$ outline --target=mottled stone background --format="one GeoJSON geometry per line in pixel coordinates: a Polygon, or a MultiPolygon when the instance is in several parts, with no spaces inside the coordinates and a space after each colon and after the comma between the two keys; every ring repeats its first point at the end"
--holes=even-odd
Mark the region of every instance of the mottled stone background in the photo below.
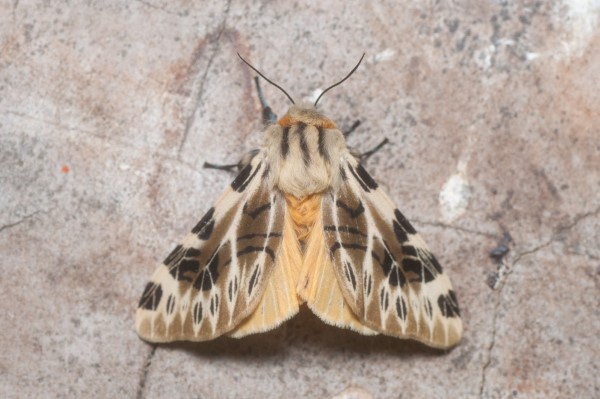
{"type": "MultiPolygon", "coordinates": [[[[600,398],[600,0],[503,1],[473,0],[287,2],[283,1],[53,1],[0,0],[0,348],[0,397],[163,397],[458,398],[600,398]],[[382,337],[365,337],[326,326],[307,311],[269,334],[190,345],[151,346],[136,338],[133,320],[136,304],[148,276],[233,178],[229,173],[202,169],[203,162],[236,162],[241,154],[261,144],[259,108],[252,81],[254,74],[237,59],[238,51],[298,98],[308,97],[345,75],[365,50],[367,59],[350,80],[326,95],[319,106],[344,129],[360,118],[362,125],[348,140],[355,147],[366,150],[386,137],[392,142],[369,160],[367,166],[424,236],[449,273],[462,306],[465,330],[460,346],[443,353],[413,343],[382,337]],[[497,261],[488,255],[498,244],[508,244],[509,253],[497,261]]],[[[265,92],[280,115],[287,109],[287,99],[272,86],[265,92]]]]}

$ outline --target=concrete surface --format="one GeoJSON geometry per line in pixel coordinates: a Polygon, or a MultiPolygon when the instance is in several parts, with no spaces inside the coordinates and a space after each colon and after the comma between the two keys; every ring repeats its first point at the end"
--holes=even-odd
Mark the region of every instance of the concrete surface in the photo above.
{"type": "MultiPolygon", "coordinates": [[[[68,397],[209,398],[229,397],[390,398],[600,398],[600,3],[596,0],[502,1],[468,0],[376,3],[368,2],[206,2],[145,0],[65,3],[20,0],[0,2],[0,313],[0,398],[68,397]],[[134,310],[145,283],[155,267],[207,209],[232,178],[228,173],[202,169],[203,161],[230,162],[261,143],[259,109],[252,82],[254,74],[235,57],[237,50],[298,99],[341,78],[366,50],[366,61],[351,79],[322,98],[320,107],[343,128],[360,118],[362,124],[348,142],[366,150],[387,136],[392,142],[368,161],[367,168],[386,186],[392,198],[419,229],[450,274],[463,311],[465,331],[461,345],[446,353],[385,337],[365,337],[326,326],[306,311],[276,331],[240,340],[222,339],[207,343],[151,346],[139,340],[134,331],[134,310]],[[507,231],[512,238],[507,255],[498,261],[488,257],[507,231]]],[[[284,114],[288,101],[275,88],[265,87],[274,109],[284,114]]]]}

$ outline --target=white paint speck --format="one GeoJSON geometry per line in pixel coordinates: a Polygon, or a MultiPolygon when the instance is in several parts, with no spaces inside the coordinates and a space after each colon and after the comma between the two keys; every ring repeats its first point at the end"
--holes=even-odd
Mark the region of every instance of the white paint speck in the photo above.
{"type": "Polygon", "coordinates": [[[501,38],[496,41],[497,46],[498,45],[508,46],[512,46],[515,45],[515,41],[511,39],[507,38],[501,38]]]}
{"type": "Polygon", "coordinates": [[[303,100],[306,102],[313,104],[317,99],[323,92],[323,89],[319,88],[317,88],[313,90],[312,91],[308,96],[303,97],[303,100]]]}
{"type": "Polygon", "coordinates": [[[597,32],[600,7],[600,0],[563,0],[554,7],[553,17],[554,23],[564,28],[566,32],[562,41],[562,51],[555,52],[555,56],[560,57],[564,56],[569,57],[582,55],[591,39],[597,32]]]}
{"type": "Polygon", "coordinates": [[[442,220],[447,223],[451,223],[458,218],[463,215],[466,211],[471,197],[472,191],[465,173],[459,172],[458,173],[451,175],[444,185],[439,195],[439,201],[441,212],[442,220]]]}
{"type": "Polygon", "coordinates": [[[373,399],[373,395],[369,392],[363,388],[354,386],[356,387],[350,387],[346,388],[341,392],[331,397],[331,399],[373,399]]]}
{"type": "Polygon", "coordinates": [[[451,175],[441,189],[438,199],[442,221],[446,223],[450,223],[454,221],[465,213],[468,207],[472,194],[472,187],[469,181],[467,171],[467,167],[474,145],[478,139],[478,135],[471,135],[468,139],[466,148],[458,162],[457,167],[457,172],[451,175]]]}
{"type": "Polygon", "coordinates": [[[395,57],[396,51],[388,48],[374,55],[367,58],[367,62],[370,63],[375,63],[382,62],[390,60],[395,57]]]}

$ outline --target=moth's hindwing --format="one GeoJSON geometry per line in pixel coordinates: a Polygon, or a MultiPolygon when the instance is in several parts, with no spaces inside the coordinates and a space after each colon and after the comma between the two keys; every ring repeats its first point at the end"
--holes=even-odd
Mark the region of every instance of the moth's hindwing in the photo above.
{"type": "Polygon", "coordinates": [[[275,308],[263,304],[261,317],[254,317],[253,312],[258,307],[266,291],[270,292],[270,297],[287,283],[279,277],[285,270],[274,274],[279,285],[269,288],[269,280],[276,265],[282,238],[285,214],[285,199],[268,185],[269,173],[263,154],[259,153],[240,173],[227,190],[201,220],[158,268],[147,284],[140,301],[136,316],[136,329],[141,338],[153,342],[166,342],[178,340],[200,341],[212,339],[220,335],[228,333],[238,336],[273,328],[297,312],[297,302],[275,308]]]}
{"type": "Polygon", "coordinates": [[[342,182],[339,189],[335,194],[323,196],[322,211],[325,244],[331,256],[334,271],[343,296],[360,322],[373,331],[401,338],[412,338],[434,347],[447,348],[455,345],[461,337],[462,327],[457,300],[449,279],[420,236],[373,179],[355,159],[349,155],[344,158],[341,166],[342,182]]]}

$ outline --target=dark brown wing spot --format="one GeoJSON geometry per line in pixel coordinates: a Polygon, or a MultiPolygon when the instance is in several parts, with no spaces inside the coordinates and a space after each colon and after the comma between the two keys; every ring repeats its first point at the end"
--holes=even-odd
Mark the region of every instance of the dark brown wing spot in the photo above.
{"type": "Polygon", "coordinates": [[[361,250],[366,252],[367,248],[366,246],[358,244],[350,243],[341,243],[337,242],[330,248],[330,252],[333,256],[338,249],[342,247],[345,249],[356,249],[361,250]]]}
{"type": "Polygon", "coordinates": [[[408,240],[408,235],[407,233],[397,221],[393,221],[393,227],[396,238],[400,244],[405,244],[408,240]]]}
{"type": "Polygon", "coordinates": [[[268,233],[252,233],[237,237],[237,241],[246,240],[251,240],[258,237],[259,238],[261,238],[282,237],[282,233],[280,232],[272,232],[268,233]]]}
{"type": "Polygon", "coordinates": [[[405,321],[407,317],[407,307],[406,303],[402,297],[398,297],[396,300],[396,311],[399,318],[405,321]]]}
{"type": "Polygon", "coordinates": [[[193,319],[194,324],[198,324],[202,321],[203,315],[202,304],[199,302],[194,305],[192,313],[193,319]]]}
{"type": "Polygon", "coordinates": [[[270,248],[268,246],[260,247],[250,246],[246,246],[245,248],[237,252],[237,256],[239,257],[253,252],[264,252],[268,254],[272,261],[274,261],[275,257],[274,251],[270,248]]]}
{"type": "Polygon", "coordinates": [[[351,234],[352,235],[358,235],[362,237],[366,238],[369,236],[358,229],[353,227],[348,226],[344,226],[326,225],[328,226],[324,226],[324,231],[334,231],[351,234]]]}
{"type": "Polygon", "coordinates": [[[169,295],[166,305],[166,311],[168,315],[172,314],[174,310],[175,306],[175,298],[173,295],[169,295]]]}
{"type": "Polygon", "coordinates": [[[394,213],[397,221],[407,233],[412,234],[416,234],[416,230],[414,228],[401,212],[397,209],[395,209],[394,213]]]}
{"type": "Polygon", "coordinates": [[[255,168],[253,173],[252,170],[252,166],[253,165],[249,164],[245,167],[241,171],[231,184],[232,189],[240,193],[244,191],[249,183],[251,182],[261,168],[262,162],[260,162],[255,168]]]}
{"type": "Polygon", "coordinates": [[[213,295],[215,296],[211,297],[210,304],[210,312],[212,316],[218,311],[219,301],[219,296],[217,295],[213,295]]]}
{"type": "Polygon", "coordinates": [[[364,281],[363,286],[364,284],[366,296],[369,296],[371,292],[372,288],[372,276],[365,272],[364,275],[364,281]]]}
{"type": "Polygon", "coordinates": [[[357,164],[356,170],[358,174],[366,186],[371,190],[375,190],[379,187],[375,181],[368,173],[363,167],[361,164],[357,164]]]}
{"type": "Polygon", "coordinates": [[[248,208],[250,208],[248,203],[245,204],[243,208],[243,214],[250,216],[252,219],[256,219],[261,213],[270,209],[271,209],[271,204],[272,203],[268,202],[255,208],[251,210],[248,208]]]}
{"type": "Polygon", "coordinates": [[[358,204],[358,205],[354,208],[342,201],[342,200],[338,199],[336,202],[337,207],[343,209],[352,219],[356,219],[359,216],[364,213],[365,209],[361,201],[359,199],[358,204]]]}
{"type": "Polygon", "coordinates": [[[368,192],[377,189],[378,185],[360,164],[357,165],[356,170],[350,164],[346,164],[351,173],[355,178],[358,182],[363,190],[363,191],[368,192]]]}
{"type": "Polygon", "coordinates": [[[432,266],[438,274],[441,274],[442,272],[442,268],[437,259],[432,253],[428,252],[426,254],[426,260],[430,262],[427,262],[432,266]]]}
{"type": "Polygon", "coordinates": [[[433,315],[433,312],[432,305],[428,298],[425,298],[424,300],[424,304],[425,312],[428,318],[431,319],[432,319],[433,315]]]}
{"type": "Polygon", "coordinates": [[[346,262],[344,262],[345,275],[348,281],[350,281],[352,285],[353,289],[353,291],[356,291],[356,278],[352,269],[352,267],[350,263],[346,262]]]}
{"type": "Polygon", "coordinates": [[[448,293],[448,297],[449,299],[455,314],[458,316],[460,316],[460,310],[458,302],[455,294],[453,290],[450,290],[448,293]]]}
{"type": "Polygon", "coordinates": [[[181,281],[186,281],[191,282],[197,274],[200,267],[199,262],[195,259],[182,259],[180,263],[175,266],[169,268],[169,272],[176,280],[181,281]]]}
{"type": "Polygon", "coordinates": [[[197,276],[194,281],[193,286],[198,290],[207,291],[211,289],[213,285],[216,281],[219,276],[218,268],[219,266],[219,253],[214,253],[209,262],[206,268],[203,269],[197,276]]]}
{"type": "Polygon", "coordinates": [[[213,220],[215,208],[213,206],[202,218],[192,230],[192,234],[197,234],[198,238],[203,240],[207,240],[213,232],[215,223],[214,218],[213,220]]]}
{"type": "Polygon", "coordinates": [[[143,293],[138,306],[140,308],[150,310],[156,310],[159,304],[162,297],[163,292],[160,284],[149,282],[146,286],[143,293]]]}
{"type": "Polygon", "coordinates": [[[197,248],[191,247],[185,251],[185,257],[188,258],[198,257],[201,255],[201,251],[197,248]]]}
{"type": "Polygon", "coordinates": [[[177,245],[174,249],[167,257],[163,262],[165,265],[169,266],[176,262],[178,262],[180,258],[181,260],[182,254],[181,255],[182,249],[182,245],[177,245]]]}
{"type": "Polygon", "coordinates": [[[388,281],[391,286],[399,286],[397,285],[403,286],[405,283],[405,278],[399,267],[395,264],[394,267],[392,267],[391,271],[388,277],[388,281]]]}
{"type": "Polygon", "coordinates": [[[201,254],[200,250],[192,247],[185,249],[179,244],[172,253],[167,258],[164,262],[169,269],[169,273],[178,281],[186,281],[191,282],[199,271],[200,265],[198,260],[201,254]]]}
{"type": "Polygon", "coordinates": [[[253,290],[257,284],[260,274],[260,265],[256,264],[252,275],[249,282],[248,289],[248,295],[251,295],[253,290]]]}
{"type": "Polygon", "coordinates": [[[403,261],[403,267],[405,268],[405,272],[409,272],[415,273],[416,277],[410,281],[418,281],[429,282],[433,280],[437,275],[442,273],[442,268],[441,266],[433,254],[428,250],[421,248],[417,248],[418,259],[410,258],[405,258],[403,261]]]}
{"type": "Polygon", "coordinates": [[[455,317],[460,317],[460,312],[456,298],[455,294],[451,289],[447,295],[440,295],[437,302],[441,312],[443,316],[448,318],[455,317]]]}
{"type": "Polygon", "coordinates": [[[389,295],[385,287],[383,287],[380,292],[380,305],[384,313],[387,310],[389,306],[389,295]]]}
{"type": "Polygon", "coordinates": [[[233,301],[233,296],[237,293],[238,289],[238,282],[237,275],[234,279],[229,282],[228,287],[229,302],[233,301]]]}
{"type": "Polygon", "coordinates": [[[418,257],[417,252],[414,246],[406,245],[404,245],[401,247],[403,256],[407,256],[418,257]]]}
{"type": "Polygon", "coordinates": [[[425,267],[422,261],[418,259],[412,258],[406,258],[402,259],[402,266],[405,273],[411,273],[415,276],[408,279],[412,282],[423,282],[427,283],[435,279],[434,275],[429,268],[425,267]]]}
{"type": "Polygon", "coordinates": [[[388,279],[388,283],[393,286],[403,286],[406,282],[406,278],[402,270],[398,266],[394,258],[388,249],[384,245],[383,250],[383,257],[379,256],[375,251],[372,251],[372,256],[375,260],[381,267],[384,274],[388,279]]]}

